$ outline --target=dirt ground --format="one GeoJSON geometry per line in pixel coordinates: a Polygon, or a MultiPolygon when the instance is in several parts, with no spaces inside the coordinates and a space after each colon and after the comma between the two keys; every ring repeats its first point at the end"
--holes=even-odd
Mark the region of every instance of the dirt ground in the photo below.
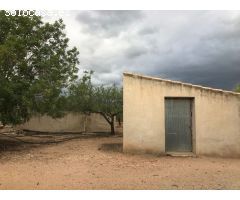
{"type": "MultiPolygon", "coordinates": [[[[176,157],[145,155],[138,155],[124,154],[121,149],[122,137],[74,137],[63,142],[56,143],[40,144],[47,136],[36,137],[29,136],[25,136],[20,139],[27,139],[33,141],[30,137],[35,138],[36,145],[25,143],[7,138],[0,138],[0,189],[240,189],[240,159],[229,159],[200,157],[196,158],[188,157],[176,157]]],[[[53,141],[60,141],[61,136],[56,136],[53,141]]]]}

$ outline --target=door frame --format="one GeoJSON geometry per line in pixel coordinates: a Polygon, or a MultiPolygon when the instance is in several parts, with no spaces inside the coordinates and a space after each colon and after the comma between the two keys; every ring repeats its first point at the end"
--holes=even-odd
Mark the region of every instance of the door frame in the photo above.
{"type": "MultiPolygon", "coordinates": [[[[165,103],[167,99],[183,99],[190,100],[191,119],[191,127],[190,132],[191,130],[191,135],[192,149],[188,152],[191,153],[196,154],[196,131],[195,114],[195,98],[193,97],[177,97],[167,96],[165,97],[164,98],[164,147],[165,153],[169,153],[168,152],[166,149],[166,126],[165,128],[166,120],[165,118],[166,114],[165,107],[165,103]]],[[[182,153],[180,152],[172,152],[175,153],[182,153]]],[[[189,153],[187,152],[181,152],[184,153],[189,153]]]]}

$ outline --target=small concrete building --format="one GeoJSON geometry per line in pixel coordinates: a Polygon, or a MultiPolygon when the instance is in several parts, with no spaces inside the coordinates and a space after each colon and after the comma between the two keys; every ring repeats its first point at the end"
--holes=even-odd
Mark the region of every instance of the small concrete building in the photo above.
{"type": "Polygon", "coordinates": [[[240,157],[240,93],[215,89],[179,82],[128,73],[124,73],[123,80],[123,102],[124,106],[123,119],[123,150],[127,152],[165,154],[178,153],[176,154],[189,153],[199,155],[219,156],[228,157],[240,157]]]}

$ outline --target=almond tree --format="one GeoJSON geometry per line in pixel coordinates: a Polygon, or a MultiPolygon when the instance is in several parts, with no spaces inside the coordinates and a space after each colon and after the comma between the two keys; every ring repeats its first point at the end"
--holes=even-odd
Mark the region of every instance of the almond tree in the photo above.
{"type": "Polygon", "coordinates": [[[117,85],[107,86],[100,85],[100,86],[92,85],[91,78],[93,71],[87,72],[87,70],[84,74],[84,76],[69,88],[67,110],[74,112],[78,112],[88,114],[93,113],[97,113],[103,116],[106,121],[107,121],[111,128],[111,134],[114,135],[115,133],[115,118],[120,119],[122,118],[123,107],[122,94],[122,88],[115,86],[117,85]]]}
{"type": "Polygon", "coordinates": [[[37,113],[45,114],[56,117],[61,115],[61,107],[65,100],[63,93],[64,89],[76,78],[78,60],[78,52],[76,48],[69,48],[68,43],[69,40],[64,33],[65,26],[61,19],[51,24],[43,22],[41,17],[37,16],[6,16],[4,11],[0,11],[0,121],[4,124],[17,124],[26,121],[32,114],[37,113]]]}
{"type": "Polygon", "coordinates": [[[102,115],[109,124],[111,128],[111,134],[114,135],[115,133],[115,126],[114,121],[115,123],[115,118],[121,118],[122,116],[123,109],[122,92],[122,88],[117,87],[116,85],[111,85],[113,86],[106,86],[108,87],[101,86],[95,87],[94,94],[92,112],[98,113],[102,115]]]}

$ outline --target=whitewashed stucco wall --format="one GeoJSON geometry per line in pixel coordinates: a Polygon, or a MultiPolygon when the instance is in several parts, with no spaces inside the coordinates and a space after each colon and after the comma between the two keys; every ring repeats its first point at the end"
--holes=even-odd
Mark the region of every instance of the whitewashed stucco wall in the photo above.
{"type": "Polygon", "coordinates": [[[125,152],[139,152],[165,154],[165,114],[164,101],[165,97],[193,97],[194,101],[193,112],[194,116],[193,121],[193,152],[199,155],[212,155],[236,157],[240,157],[240,94],[236,93],[206,88],[189,84],[183,84],[178,82],[170,81],[144,76],[127,73],[125,73],[123,80],[124,93],[123,98],[124,105],[123,142],[123,147],[125,152]]]}

